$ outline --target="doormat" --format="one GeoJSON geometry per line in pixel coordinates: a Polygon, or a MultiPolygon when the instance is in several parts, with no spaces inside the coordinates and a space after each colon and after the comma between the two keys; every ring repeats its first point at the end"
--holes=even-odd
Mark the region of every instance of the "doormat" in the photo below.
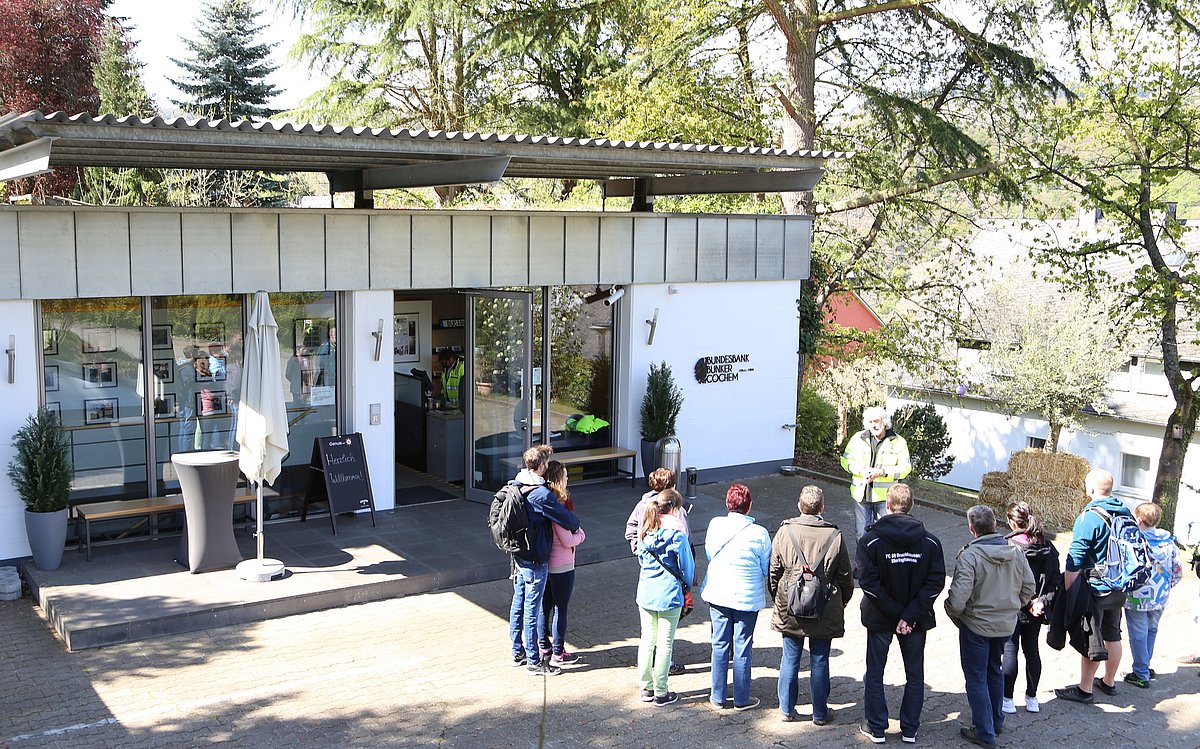
{"type": "Polygon", "coordinates": [[[417,486],[407,487],[397,489],[395,502],[397,506],[404,505],[414,505],[460,498],[459,496],[429,485],[421,485],[417,486]]]}

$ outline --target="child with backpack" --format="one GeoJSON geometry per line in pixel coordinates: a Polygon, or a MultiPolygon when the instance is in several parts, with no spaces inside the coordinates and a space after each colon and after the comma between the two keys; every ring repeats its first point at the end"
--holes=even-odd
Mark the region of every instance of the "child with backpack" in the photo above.
{"type": "MultiPolygon", "coordinates": [[[[556,664],[568,664],[578,662],[578,656],[565,650],[564,644],[567,625],[567,613],[575,577],[575,549],[586,537],[582,527],[573,532],[556,523],[552,523],[552,544],[549,556],[547,586],[544,592],[542,614],[544,623],[540,630],[544,633],[540,645],[541,655],[556,664]]],[[[574,504],[567,490],[567,470],[563,463],[553,460],[548,464],[544,477],[547,487],[555,497],[567,510],[574,511],[574,504]]]]}
{"type": "Polygon", "coordinates": [[[1128,595],[1124,608],[1133,663],[1132,671],[1124,677],[1124,682],[1140,688],[1147,688],[1155,673],[1149,668],[1153,652],[1159,621],[1168,599],[1170,590],[1182,580],[1182,565],[1171,532],[1157,528],[1162,509],[1156,504],[1147,502],[1139,505],[1133,511],[1149,548],[1151,560],[1149,581],[1128,595]]]}
{"type": "Polygon", "coordinates": [[[1018,650],[1023,651],[1026,663],[1026,685],[1024,702],[1027,712],[1035,713],[1041,711],[1037,694],[1042,668],[1039,644],[1043,624],[1047,622],[1057,593],[1061,586],[1062,576],[1058,551],[1045,537],[1042,523],[1027,502],[1019,500],[1008,504],[1006,515],[1011,532],[1007,536],[1009,543],[1022,551],[1034,577],[1035,585],[1035,597],[1019,611],[1016,629],[1004,646],[1002,664],[1004,679],[1004,696],[1001,709],[1005,714],[1015,714],[1016,708],[1013,698],[1018,671],[1018,650]]]}

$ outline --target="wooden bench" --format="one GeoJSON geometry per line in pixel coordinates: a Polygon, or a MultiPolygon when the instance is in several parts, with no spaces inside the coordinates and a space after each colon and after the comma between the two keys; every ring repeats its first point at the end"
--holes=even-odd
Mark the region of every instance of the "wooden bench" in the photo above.
{"type": "MultiPolygon", "coordinates": [[[[86,550],[86,558],[90,563],[92,556],[92,542],[91,523],[96,522],[135,517],[144,517],[149,520],[162,513],[184,510],[183,497],[180,493],[156,498],[121,500],[79,504],[74,507],[74,521],[80,550],[86,550]],[[82,521],[83,533],[79,534],[79,526],[82,521]]],[[[255,494],[234,496],[234,505],[252,503],[257,499],[255,494]]]]}
{"type": "MultiPolygon", "coordinates": [[[[567,451],[554,454],[552,459],[560,462],[566,466],[579,465],[605,461],[619,461],[627,459],[631,460],[631,468],[628,474],[632,484],[636,486],[637,451],[618,447],[600,447],[567,451]]],[[[502,459],[501,464],[519,471],[525,464],[520,457],[510,457],[502,459]]],[[[626,473],[617,466],[618,473],[626,473]]]]}

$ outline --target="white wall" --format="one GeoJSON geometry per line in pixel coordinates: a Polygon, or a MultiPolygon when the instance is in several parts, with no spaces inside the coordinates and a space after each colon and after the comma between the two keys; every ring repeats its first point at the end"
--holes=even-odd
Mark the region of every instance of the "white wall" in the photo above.
{"type": "Polygon", "coordinates": [[[622,417],[618,443],[636,449],[641,441],[639,412],[650,364],[666,360],[684,394],[683,408],[677,425],[684,467],[709,468],[773,460],[790,461],[794,443],[793,431],[782,426],[794,422],[797,367],[797,313],[798,283],[794,281],[741,282],[674,284],[679,293],[670,294],[671,285],[633,285],[625,288],[618,343],[624,387],[617,404],[622,417]],[[738,381],[698,384],[693,367],[701,357],[748,354],[749,362],[733,364],[738,381]],[[648,346],[647,337],[656,307],[659,311],[654,343],[648,346]]]}
{"type": "Polygon", "coordinates": [[[350,348],[346,353],[350,378],[343,391],[346,402],[343,411],[345,433],[362,432],[373,494],[377,510],[393,508],[395,498],[393,332],[393,293],[389,291],[354,291],[346,294],[345,314],[350,316],[349,325],[338,328],[350,332],[350,348]],[[379,360],[375,360],[375,337],[371,334],[380,329],[381,321],[383,334],[379,360]],[[380,424],[370,424],[370,406],[378,403],[380,414],[380,424]]]}
{"type": "MultiPolygon", "coordinates": [[[[38,355],[41,345],[36,326],[36,303],[29,301],[0,301],[0,471],[5,470],[14,456],[11,444],[11,437],[37,407],[39,383],[37,369],[38,355]],[[8,348],[9,335],[14,336],[16,356],[14,372],[15,382],[9,385],[8,357],[3,352],[8,348]]],[[[0,560],[29,556],[24,520],[24,506],[9,480],[4,476],[0,481],[0,560]]]]}

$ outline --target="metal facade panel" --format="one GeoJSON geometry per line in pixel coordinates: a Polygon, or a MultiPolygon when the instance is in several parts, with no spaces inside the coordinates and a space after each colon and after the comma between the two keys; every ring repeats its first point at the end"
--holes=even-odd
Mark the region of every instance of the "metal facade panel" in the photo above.
{"type": "Polygon", "coordinates": [[[280,291],[322,291],[326,289],[326,216],[321,213],[282,213],[279,220],[280,248],[280,291]]]}
{"type": "Polygon", "coordinates": [[[21,298],[21,278],[17,270],[21,266],[18,228],[19,221],[17,213],[0,213],[0,267],[10,270],[0,274],[0,299],[16,299],[21,298]]]}
{"type": "Polygon", "coordinates": [[[600,247],[599,283],[630,283],[633,278],[633,219],[626,216],[604,216],[600,222],[600,247]]]}
{"type": "Polygon", "coordinates": [[[491,286],[523,286],[529,284],[531,259],[530,224],[531,217],[518,215],[493,215],[491,226],[491,286]]]}
{"type": "Polygon", "coordinates": [[[666,227],[665,269],[667,282],[693,282],[697,280],[697,245],[698,221],[696,217],[668,217],[666,227]]]}
{"type": "Polygon", "coordinates": [[[453,216],[451,237],[452,245],[452,255],[451,270],[453,284],[456,288],[463,287],[485,287],[493,285],[491,278],[491,221],[489,215],[460,215],[453,216]]]}
{"type": "Polygon", "coordinates": [[[812,220],[809,216],[802,218],[790,218],[785,220],[784,235],[784,278],[789,279],[806,279],[810,277],[811,263],[811,244],[812,220]]]}
{"type": "Polygon", "coordinates": [[[233,291],[240,293],[250,293],[260,290],[272,292],[280,289],[279,214],[235,213],[232,217],[233,291]]]}
{"type": "Polygon", "coordinates": [[[356,213],[339,213],[335,211],[326,215],[326,290],[361,290],[370,288],[369,219],[367,215],[356,213]]]}
{"type": "Polygon", "coordinates": [[[600,218],[593,216],[570,216],[566,218],[564,280],[566,284],[593,284],[599,282],[599,248],[600,218]]]}
{"type": "Polygon", "coordinates": [[[761,217],[757,219],[756,264],[755,278],[759,280],[779,280],[783,278],[783,270],[784,219],[779,218],[761,217]]]}
{"type": "Polygon", "coordinates": [[[76,243],[74,213],[66,211],[37,212],[30,211],[19,213],[19,232],[21,252],[20,268],[22,297],[30,299],[59,298],[73,298],[77,296],[76,273],[76,243]]]}
{"type": "Polygon", "coordinates": [[[665,279],[666,267],[666,218],[658,217],[634,218],[633,237],[633,283],[662,283],[665,279]]]}
{"type": "Polygon", "coordinates": [[[370,216],[370,227],[371,289],[407,289],[411,287],[411,217],[407,215],[377,215],[370,216]]]}
{"type": "Polygon", "coordinates": [[[727,263],[727,219],[702,217],[697,220],[697,281],[726,281],[727,263]]]}
{"type": "Polygon", "coordinates": [[[187,294],[220,294],[232,292],[232,257],[231,214],[213,213],[182,213],[183,292],[187,294]]]}
{"type": "Polygon", "coordinates": [[[452,285],[451,270],[451,218],[447,215],[418,214],[412,217],[412,287],[416,289],[448,287],[452,285]]]}
{"type": "Polygon", "coordinates": [[[183,271],[181,213],[150,211],[130,211],[129,215],[129,238],[131,265],[131,293],[138,296],[155,295],[175,295],[183,293],[183,271]]]}
{"type": "Polygon", "coordinates": [[[561,216],[532,216],[529,222],[529,284],[534,285],[560,285],[564,283],[565,273],[565,246],[566,218],[561,216]]]}
{"type": "Polygon", "coordinates": [[[756,269],[756,238],[757,218],[728,218],[728,240],[726,278],[730,280],[754,280],[756,269]]]}
{"type": "Polygon", "coordinates": [[[130,296],[131,291],[129,228],[129,218],[127,213],[79,211],[75,214],[77,240],[86,250],[76,253],[78,293],[81,297],[130,296]]]}

